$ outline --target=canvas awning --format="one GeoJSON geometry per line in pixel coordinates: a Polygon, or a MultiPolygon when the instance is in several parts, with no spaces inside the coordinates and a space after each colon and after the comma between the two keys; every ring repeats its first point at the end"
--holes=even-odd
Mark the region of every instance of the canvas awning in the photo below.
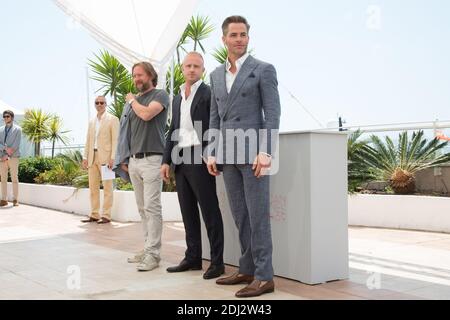
{"type": "Polygon", "coordinates": [[[86,28],[97,41],[115,56],[128,68],[138,61],[150,61],[160,73],[168,63],[185,28],[199,0],[167,0],[161,1],[151,0],[55,0],[53,1],[69,16],[86,28]]]}
{"type": "Polygon", "coordinates": [[[3,111],[8,110],[9,110],[13,111],[15,116],[20,115],[24,115],[24,111],[18,109],[11,106],[4,102],[5,101],[0,100],[0,113],[3,113],[3,111]]]}

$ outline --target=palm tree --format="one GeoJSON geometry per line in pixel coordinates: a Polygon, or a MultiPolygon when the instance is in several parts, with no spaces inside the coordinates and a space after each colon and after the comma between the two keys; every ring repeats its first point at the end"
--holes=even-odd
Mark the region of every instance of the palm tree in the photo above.
{"type": "Polygon", "coordinates": [[[63,123],[61,118],[55,115],[50,119],[49,124],[49,140],[52,141],[52,158],[54,158],[55,143],[58,141],[66,145],[69,143],[69,138],[64,134],[67,134],[71,130],[67,130],[63,131],[62,126],[63,128],[63,123]]]}
{"type": "Polygon", "coordinates": [[[188,38],[189,30],[189,25],[184,31],[177,45],[176,50],[177,58],[177,62],[180,66],[181,62],[181,59],[180,50],[184,51],[186,53],[187,51],[184,46],[189,43],[189,36],[188,38]]]}
{"type": "MultiPolygon", "coordinates": [[[[184,77],[182,72],[182,68],[180,64],[175,64],[174,67],[174,93],[173,91],[174,96],[178,95],[179,94],[181,85],[185,82],[184,77]]],[[[172,68],[169,68],[166,78],[166,91],[170,93],[172,68]]]]}
{"type": "Polygon", "coordinates": [[[177,45],[176,51],[177,55],[177,60],[178,64],[181,64],[181,58],[180,51],[187,52],[189,51],[185,47],[192,39],[193,43],[193,51],[197,51],[197,47],[199,46],[203,53],[206,53],[205,49],[201,41],[205,39],[214,31],[214,26],[210,24],[210,18],[198,15],[197,17],[192,16],[189,23],[183,33],[177,45]]]}
{"type": "Polygon", "coordinates": [[[363,160],[373,171],[374,176],[388,182],[395,193],[402,194],[409,194],[415,192],[415,173],[424,169],[437,166],[450,161],[450,153],[439,155],[440,151],[447,146],[448,141],[442,142],[435,138],[429,142],[424,137],[424,131],[414,132],[410,141],[407,132],[399,133],[399,140],[396,146],[389,137],[385,137],[385,142],[375,135],[371,135],[371,146],[368,146],[363,160]]]}
{"type": "Polygon", "coordinates": [[[198,15],[195,17],[191,17],[190,23],[187,27],[187,37],[194,41],[194,45],[193,50],[197,52],[197,45],[200,47],[203,53],[207,53],[206,52],[202,44],[202,40],[206,39],[214,30],[214,26],[210,24],[210,20],[209,17],[205,17],[198,15]]]}
{"type": "Polygon", "coordinates": [[[50,135],[50,131],[49,127],[51,119],[53,115],[45,112],[40,109],[31,109],[25,111],[24,118],[21,123],[22,130],[24,134],[30,142],[34,143],[35,147],[35,156],[40,156],[40,148],[41,142],[49,139],[50,135]]]}
{"type": "Polygon", "coordinates": [[[122,113],[126,95],[131,92],[137,93],[131,74],[120,62],[120,61],[107,51],[106,50],[102,50],[99,55],[95,54],[96,61],[89,59],[88,62],[89,66],[91,67],[95,75],[91,78],[102,84],[101,88],[97,91],[101,91],[104,96],[110,95],[112,97],[113,101],[108,111],[119,118],[122,113]]]}

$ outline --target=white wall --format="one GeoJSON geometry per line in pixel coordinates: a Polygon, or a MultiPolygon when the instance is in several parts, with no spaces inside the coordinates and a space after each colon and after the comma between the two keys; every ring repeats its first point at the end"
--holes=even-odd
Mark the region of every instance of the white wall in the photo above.
{"type": "Polygon", "coordinates": [[[348,199],[349,209],[349,225],[401,229],[418,230],[450,233],[450,198],[408,195],[381,195],[360,194],[356,195],[349,195],[348,199]]]}
{"type": "MultiPolygon", "coordinates": [[[[90,210],[89,189],[78,189],[71,187],[48,185],[42,185],[19,183],[19,202],[30,205],[71,213],[82,215],[90,215],[90,210]]],[[[116,191],[114,193],[114,201],[112,211],[112,219],[121,222],[137,222],[141,221],[135,201],[134,192],[130,191],[116,191]]],[[[164,221],[182,221],[177,195],[176,193],[167,193],[163,192],[161,198],[164,221]]],[[[8,188],[9,194],[9,198],[12,199],[12,187],[10,182],[8,188]]],[[[101,191],[100,199],[103,204],[103,191],[101,191]]]]}

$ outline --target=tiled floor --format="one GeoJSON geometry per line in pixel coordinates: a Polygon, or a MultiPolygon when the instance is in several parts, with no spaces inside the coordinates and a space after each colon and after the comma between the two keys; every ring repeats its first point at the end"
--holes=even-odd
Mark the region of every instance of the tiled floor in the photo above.
{"type": "MultiPolygon", "coordinates": [[[[109,225],[81,224],[79,216],[22,205],[16,208],[0,209],[0,299],[162,299],[166,300],[189,299],[234,299],[234,294],[238,287],[227,287],[217,286],[214,281],[206,281],[201,278],[202,271],[195,271],[178,274],[167,274],[166,267],[180,261],[185,251],[183,224],[179,223],[166,223],[164,227],[161,267],[153,271],[141,273],[136,271],[135,266],[127,263],[126,258],[141,248],[143,242],[140,224],[113,223],[109,225]]],[[[315,286],[311,286],[276,277],[276,293],[264,295],[258,299],[450,299],[450,235],[445,234],[363,228],[350,228],[350,279],[315,286]]],[[[234,271],[234,267],[227,267],[227,274],[234,271]]]]}

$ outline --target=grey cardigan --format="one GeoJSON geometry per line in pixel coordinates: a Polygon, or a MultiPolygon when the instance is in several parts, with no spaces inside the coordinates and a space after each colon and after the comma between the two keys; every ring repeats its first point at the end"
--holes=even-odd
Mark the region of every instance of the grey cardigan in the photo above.
{"type": "Polygon", "coordinates": [[[0,127],[0,157],[7,155],[6,148],[12,148],[15,150],[11,157],[12,158],[20,158],[20,147],[22,131],[21,127],[13,123],[11,128],[5,140],[6,130],[6,125],[0,127]]]}
{"type": "Polygon", "coordinates": [[[119,135],[116,154],[115,161],[113,169],[124,181],[130,182],[130,178],[128,173],[121,168],[121,163],[127,164],[129,163],[130,153],[130,135],[131,135],[129,123],[129,116],[132,110],[129,104],[126,102],[120,121],[120,126],[119,135]]]}

